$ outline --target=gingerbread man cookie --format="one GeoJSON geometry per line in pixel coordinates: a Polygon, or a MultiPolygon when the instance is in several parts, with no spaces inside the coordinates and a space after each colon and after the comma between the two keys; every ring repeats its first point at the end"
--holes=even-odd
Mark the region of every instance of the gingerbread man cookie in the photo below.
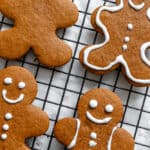
{"type": "Polygon", "coordinates": [[[0,11],[9,18],[15,21],[14,27],[8,30],[0,32],[0,56],[4,58],[11,59],[17,59],[24,55],[31,47],[34,52],[40,63],[51,67],[55,67],[60,66],[68,62],[71,58],[72,52],[69,46],[64,42],[57,37],[56,32],[57,29],[64,28],[73,25],[76,21],[78,17],[78,12],[76,6],[69,0],[0,0],[0,11]]]}
{"type": "Polygon", "coordinates": [[[25,138],[42,135],[48,129],[49,125],[49,119],[46,113],[45,113],[40,109],[36,107],[31,104],[33,101],[36,95],[37,91],[37,85],[35,80],[32,74],[25,69],[18,67],[12,66],[14,67],[9,67],[6,69],[0,71],[0,90],[1,94],[0,95],[0,124],[1,128],[0,133],[0,150],[29,150],[29,148],[24,144],[25,138]]]}
{"type": "Polygon", "coordinates": [[[110,91],[105,89],[93,89],[80,98],[78,106],[78,118],[76,119],[70,118],[66,118],[61,120],[57,122],[55,127],[54,132],[55,137],[69,149],[76,150],[130,150],[134,150],[134,141],[130,134],[126,131],[125,130],[118,127],[117,126],[117,125],[121,120],[123,113],[123,107],[120,99],[117,95],[110,91]]]}
{"type": "Polygon", "coordinates": [[[150,0],[117,0],[117,6],[104,6],[97,8],[93,14],[92,19],[92,23],[95,29],[99,32],[103,33],[105,38],[104,42],[95,45],[89,46],[83,49],[80,54],[80,60],[83,65],[90,71],[96,74],[104,74],[111,71],[115,69],[120,65],[121,65],[123,72],[130,83],[136,86],[146,86],[150,85],[150,60],[146,54],[147,50],[150,46],[150,38],[149,34],[150,28],[150,0]]]}

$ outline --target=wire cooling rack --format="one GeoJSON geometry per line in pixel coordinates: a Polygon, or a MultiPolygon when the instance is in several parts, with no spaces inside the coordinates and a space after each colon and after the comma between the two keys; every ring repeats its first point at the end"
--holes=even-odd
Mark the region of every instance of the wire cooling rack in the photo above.
{"type": "MultiPolygon", "coordinates": [[[[96,0],[75,0],[73,1],[78,7],[80,15],[77,23],[72,27],[65,30],[60,30],[58,33],[59,36],[72,47],[74,53],[71,61],[66,65],[62,67],[53,69],[45,67],[38,63],[32,51],[32,50],[25,56],[21,60],[13,61],[8,61],[0,58],[0,67],[1,69],[11,65],[17,65],[22,66],[30,70],[34,75],[37,81],[39,90],[35,100],[34,105],[38,106],[48,113],[51,123],[48,131],[42,136],[34,138],[27,140],[27,144],[31,147],[32,150],[62,150],[67,149],[57,142],[53,135],[53,128],[56,121],[61,118],[66,117],[76,117],[76,108],[78,101],[79,97],[89,89],[99,87],[103,87],[111,90],[118,94],[122,98],[124,105],[124,115],[120,126],[126,129],[132,134],[136,141],[135,150],[150,150],[150,88],[137,88],[129,85],[122,75],[119,69],[108,74],[103,76],[96,76],[86,71],[80,64],[78,60],[79,51],[87,44],[98,43],[104,38],[99,34],[95,32],[90,23],[90,17],[93,10],[100,5],[114,5],[116,1],[96,0]]],[[[1,14],[0,15],[0,30],[6,30],[11,27],[13,23],[1,14]]]]}

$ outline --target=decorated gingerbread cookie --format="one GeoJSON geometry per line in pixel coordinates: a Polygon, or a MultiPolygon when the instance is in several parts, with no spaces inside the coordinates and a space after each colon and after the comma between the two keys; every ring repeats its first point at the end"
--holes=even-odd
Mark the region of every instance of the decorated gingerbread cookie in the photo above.
{"type": "Polygon", "coordinates": [[[12,66],[14,67],[9,67],[6,69],[0,71],[0,92],[1,90],[0,99],[0,123],[1,127],[0,132],[0,150],[29,150],[29,148],[24,144],[25,138],[42,135],[48,129],[49,125],[49,119],[46,113],[31,104],[33,101],[36,95],[37,91],[37,85],[35,80],[31,73],[27,71],[27,70],[20,67],[18,67],[12,66]]]}
{"type": "Polygon", "coordinates": [[[68,62],[72,56],[72,52],[70,47],[57,37],[56,32],[57,29],[64,28],[73,25],[76,21],[78,16],[78,12],[76,6],[69,0],[0,0],[0,11],[9,18],[14,19],[14,27],[6,31],[0,32],[0,57],[11,59],[17,59],[24,55],[31,47],[34,52],[40,63],[51,67],[55,67],[60,66],[68,62]]]}
{"type": "Polygon", "coordinates": [[[91,20],[94,27],[97,31],[104,34],[105,39],[102,43],[86,47],[81,51],[80,55],[80,59],[81,63],[85,66],[85,68],[92,72],[96,74],[104,74],[111,71],[115,69],[120,65],[124,74],[130,83],[136,86],[146,86],[150,85],[150,60],[146,54],[148,49],[150,46],[150,38],[149,34],[150,28],[150,0],[117,0],[117,6],[104,6],[97,8],[94,12],[91,20]]]}
{"type": "Polygon", "coordinates": [[[117,95],[110,91],[105,89],[93,89],[80,98],[78,106],[78,117],[77,119],[71,118],[66,118],[61,120],[57,122],[55,127],[54,132],[55,137],[69,149],[76,150],[130,150],[134,150],[134,141],[130,134],[125,130],[118,127],[117,126],[117,125],[121,120],[123,113],[123,107],[120,99],[117,95]]]}

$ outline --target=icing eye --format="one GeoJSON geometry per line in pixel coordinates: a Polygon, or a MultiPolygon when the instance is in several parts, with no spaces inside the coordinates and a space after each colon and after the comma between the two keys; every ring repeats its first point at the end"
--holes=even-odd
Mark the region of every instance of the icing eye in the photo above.
{"type": "Polygon", "coordinates": [[[13,82],[12,78],[8,77],[4,79],[4,83],[8,85],[13,83],[13,82]]]}
{"type": "Polygon", "coordinates": [[[25,82],[19,82],[18,87],[20,89],[26,88],[24,87],[26,86],[25,82]]]}
{"type": "Polygon", "coordinates": [[[150,20],[150,8],[148,8],[146,14],[149,20],[150,20]]]}
{"type": "Polygon", "coordinates": [[[96,100],[92,99],[94,100],[90,100],[89,104],[90,108],[94,109],[95,108],[99,105],[98,104],[97,100],[96,100]]]}
{"type": "Polygon", "coordinates": [[[114,107],[110,104],[109,104],[105,106],[105,111],[108,113],[112,113],[114,109],[114,107]]]}

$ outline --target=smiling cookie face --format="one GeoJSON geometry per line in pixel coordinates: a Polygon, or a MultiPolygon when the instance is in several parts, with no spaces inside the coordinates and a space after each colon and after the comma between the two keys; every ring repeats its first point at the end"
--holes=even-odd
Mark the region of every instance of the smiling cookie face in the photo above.
{"type": "Polygon", "coordinates": [[[105,89],[95,89],[88,92],[83,96],[81,98],[79,102],[78,109],[79,118],[83,121],[86,122],[98,125],[116,124],[119,123],[123,114],[123,107],[120,98],[115,94],[105,89]]]}
{"type": "Polygon", "coordinates": [[[1,98],[0,103],[11,104],[11,105],[20,104],[29,104],[33,101],[37,91],[37,86],[35,80],[32,75],[31,73],[24,69],[20,67],[8,67],[8,68],[1,71],[0,72],[0,86],[1,98]]]}

